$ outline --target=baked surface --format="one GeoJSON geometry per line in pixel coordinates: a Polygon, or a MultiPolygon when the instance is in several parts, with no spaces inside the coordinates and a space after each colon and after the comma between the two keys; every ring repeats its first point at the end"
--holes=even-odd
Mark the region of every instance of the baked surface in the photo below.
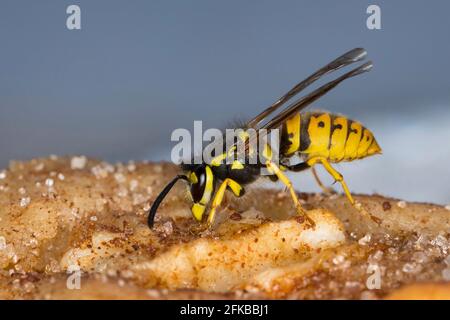
{"type": "Polygon", "coordinates": [[[159,209],[154,231],[146,226],[146,212],[162,188],[178,171],[178,167],[164,163],[143,163],[111,164],[82,157],[62,158],[53,157],[25,162],[12,162],[9,169],[0,172],[0,298],[7,299],[209,299],[257,298],[307,299],[450,298],[450,263],[449,252],[450,210],[438,205],[406,202],[375,195],[354,197],[375,217],[378,223],[353,209],[343,196],[325,196],[318,194],[300,194],[302,200],[317,224],[316,230],[308,230],[296,219],[289,195],[283,191],[254,188],[242,199],[237,200],[230,196],[219,211],[215,230],[206,231],[191,218],[188,201],[181,182],[159,209]],[[70,289],[67,284],[76,269],[81,269],[80,289],[70,289]],[[375,273],[379,274],[381,289],[373,289],[375,273]]]}

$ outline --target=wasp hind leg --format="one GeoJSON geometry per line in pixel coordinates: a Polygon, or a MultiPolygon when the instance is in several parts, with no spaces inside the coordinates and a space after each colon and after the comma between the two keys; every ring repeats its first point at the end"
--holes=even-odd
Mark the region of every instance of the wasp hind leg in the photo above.
{"type": "Polygon", "coordinates": [[[302,207],[299,201],[296,193],[292,185],[292,183],[276,164],[269,160],[266,162],[266,166],[269,171],[274,173],[278,178],[288,189],[289,190],[294,203],[298,214],[303,217],[305,218],[305,219],[311,227],[315,227],[315,222],[310,218],[306,212],[302,207]]]}
{"type": "Polygon", "coordinates": [[[336,181],[340,183],[348,199],[353,206],[355,202],[342,175],[338,171],[333,168],[326,158],[318,157],[314,157],[310,159],[306,162],[311,166],[313,166],[318,162],[319,162],[323,165],[326,170],[336,181]]]}
{"type": "Polygon", "coordinates": [[[312,166],[318,162],[322,164],[326,170],[336,181],[340,183],[344,191],[347,198],[354,208],[362,214],[368,217],[372,220],[379,224],[380,223],[379,219],[375,217],[363,208],[360,202],[355,202],[343,177],[338,171],[334,169],[326,158],[319,157],[315,157],[308,160],[307,163],[312,166]]]}
{"type": "Polygon", "coordinates": [[[211,229],[214,223],[215,219],[216,211],[217,207],[219,207],[223,200],[227,187],[229,187],[235,196],[240,197],[245,193],[245,189],[241,185],[235,181],[228,178],[223,181],[215,194],[214,198],[212,202],[207,221],[208,228],[211,229]]]}
{"type": "Polygon", "coordinates": [[[336,192],[334,189],[326,186],[322,183],[314,167],[315,166],[311,166],[306,162],[302,162],[294,165],[286,166],[286,167],[289,171],[298,172],[303,171],[307,169],[311,169],[314,177],[317,183],[324,193],[329,195],[331,194],[335,194],[336,192]]]}
{"type": "Polygon", "coordinates": [[[337,192],[331,187],[325,186],[318,175],[318,174],[314,166],[311,169],[313,176],[316,182],[322,190],[324,194],[329,195],[336,194],[337,192]]]}

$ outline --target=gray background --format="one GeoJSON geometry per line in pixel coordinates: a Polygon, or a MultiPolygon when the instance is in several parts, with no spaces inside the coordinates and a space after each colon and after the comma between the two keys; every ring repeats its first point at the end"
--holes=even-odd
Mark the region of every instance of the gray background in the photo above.
{"type": "MultiPolygon", "coordinates": [[[[377,192],[410,200],[449,203],[450,109],[449,58],[450,4],[446,1],[206,1],[43,1],[2,1],[0,6],[0,167],[6,167],[10,159],[24,159],[51,154],[84,154],[113,161],[125,161],[131,159],[169,160],[171,147],[170,134],[174,128],[192,128],[193,120],[204,120],[204,127],[222,127],[237,117],[249,118],[269,104],[296,82],[341,53],[358,46],[365,47],[375,64],[374,71],[359,78],[348,81],[316,104],[319,108],[342,113],[359,120],[374,131],[384,151],[384,155],[338,166],[354,192],[377,192]],[[82,9],[82,31],[69,31],[66,27],[66,6],[77,3],[82,9]],[[366,7],[372,3],[380,5],[382,12],[382,31],[366,29],[366,7]]],[[[299,190],[317,190],[308,172],[296,175],[295,181],[299,190]]]]}

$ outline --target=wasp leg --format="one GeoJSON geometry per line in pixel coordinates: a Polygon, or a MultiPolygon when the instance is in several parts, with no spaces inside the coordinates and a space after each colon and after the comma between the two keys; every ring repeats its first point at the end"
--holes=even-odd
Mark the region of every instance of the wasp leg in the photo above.
{"type": "Polygon", "coordinates": [[[292,185],[292,183],[288,178],[281,170],[277,165],[272,162],[273,161],[268,160],[267,162],[266,160],[266,166],[268,170],[273,172],[278,178],[289,190],[294,203],[296,207],[297,212],[300,216],[304,217],[306,221],[310,224],[311,228],[315,226],[315,222],[310,218],[306,212],[302,207],[299,201],[296,193],[292,185]]]}
{"type": "Polygon", "coordinates": [[[350,192],[346,183],[343,178],[342,174],[341,174],[333,168],[326,158],[318,157],[314,157],[310,159],[306,162],[311,166],[312,166],[318,162],[320,162],[331,176],[338,182],[340,183],[347,197],[352,205],[356,204],[350,192]]]}
{"type": "Polygon", "coordinates": [[[216,210],[218,206],[222,203],[226,189],[229,187],[235,196],[239,197],[243,195],[245,191],[243,187],[235,181],[231,179],[227,178],[222,183],[215,194],[214,198],[212,202],[207,221],[208,228],[212,228],[215,218],[216,210]]]}
{"type": "Polygon", "coordinates": [[[327,195],[336,194],[336,192],[333,188],[325,186],[320,179],[316,170],[315,167],[313,167],[311,168],[314,178],[321,189],[322,189],[323,193],[327,195]]]}
{"type": "Polygon", "coordinates": [[[344,180],[342,175],[337,171],[333,168],[326,158],[318,157],[313,157],[306,162],[312,166],[316,163],[320,161],[329,174],[333,176],[333,178],[341,184],[346,195],[348,199],[354,208],[362,214],[366,216],[378,224],[380,224],[381,220],[370,213],[358,202],[355,202],[349,190],[347,185],[344,180]]]}

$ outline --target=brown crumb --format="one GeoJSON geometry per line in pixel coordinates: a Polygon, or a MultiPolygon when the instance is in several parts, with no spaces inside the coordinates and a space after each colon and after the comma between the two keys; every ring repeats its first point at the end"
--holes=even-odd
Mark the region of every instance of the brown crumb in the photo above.
{"type": "Polygon", "coordinates": [[[383,210],[386,211],[387,211],[391,209],[391,205],[389,201],[384,201],[382,204],[383,210]]]}
{"type": "Polygon", "coordinates": [[[233,213],[228,217],[232,220],[236,221],[240,221],[242,218],[241,214],[237,213],[239,212],[235,212],[233,213]]]}

